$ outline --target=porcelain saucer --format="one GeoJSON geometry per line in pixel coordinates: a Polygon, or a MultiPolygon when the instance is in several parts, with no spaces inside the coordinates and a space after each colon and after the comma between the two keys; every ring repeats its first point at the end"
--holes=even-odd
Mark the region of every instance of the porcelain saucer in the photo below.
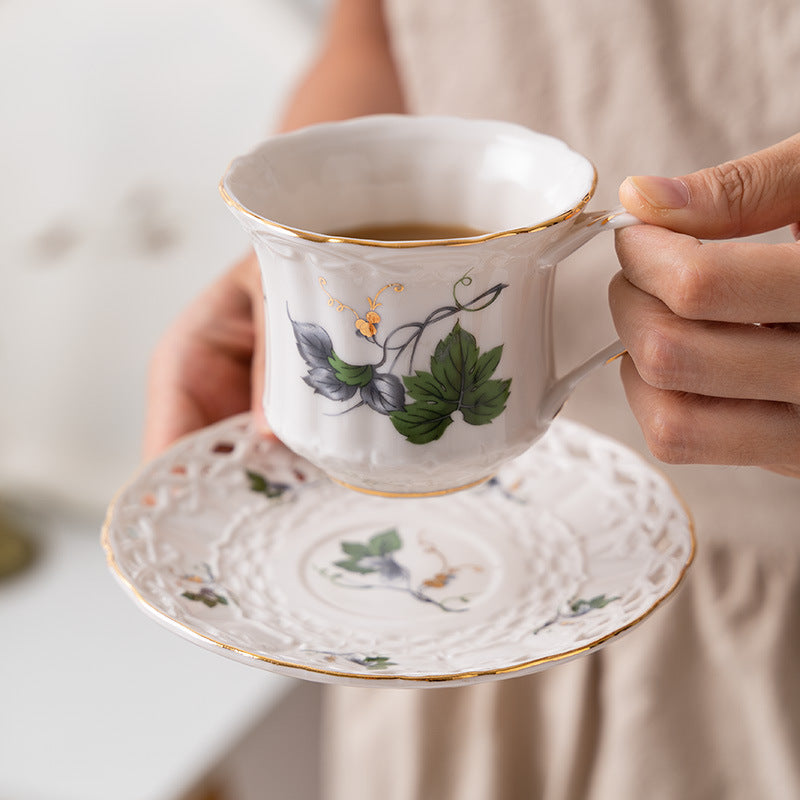
{"type": "Polygon", "coordinates": [[[523,675],[592,651],[643,621],[677,589],[693,558],[695,542],[691,517],[666,479],[635,453],[583,426],[558,418],[541,441],[482,486],[447,496],[422,499],[389,499],[359,494],[340,486],[275,440],[259,435],[244,414],[185,438],[149,465],[118,495],[108,511],[102,540],[112,572],[144,611],[185,638],[228,657],[278,673],[317,681],[358,685],[452,686],[523,675]]]}

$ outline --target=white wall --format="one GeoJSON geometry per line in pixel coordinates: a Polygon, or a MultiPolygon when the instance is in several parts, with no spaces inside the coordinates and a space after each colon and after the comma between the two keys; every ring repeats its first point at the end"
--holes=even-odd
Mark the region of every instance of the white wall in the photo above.
{"type": "Polygon", "coordinates": [[[216,184],[229,160],[267,135],[293,82],[311,54],[320,17],[317,3],[279,0],[0,0],[0,407],[0,493],[34,489],[90,507],[103,506],[138,465],[148,357],[160,332],[182,305],[247,246],[245,237],[219,198],[216,184]]]}

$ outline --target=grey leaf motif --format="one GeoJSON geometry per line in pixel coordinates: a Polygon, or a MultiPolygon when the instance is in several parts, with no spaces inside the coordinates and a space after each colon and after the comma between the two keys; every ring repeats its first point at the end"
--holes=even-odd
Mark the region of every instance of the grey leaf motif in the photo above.
{"type": "Polygon", "coordinates": [[[320,394],[327,398],[338,401],[348,400],[354,396],[358,387],[348,385],[340,381],[336,376],[333,369],[328,364],[327,368],[323,367],[315,367],[309,370],[308,374],[302,378],[305,383],[314,389],[315,393],[320,394]]]}
{"type": "Polygon", "coordinates": [[[331,370],[329,359],[333,352],[332,342],[329,335],[321,326],[314,323],[297,322],[290,317],[290,321],[292,325],[298,352],[310,368],[323,368],[331,370]]]}
{"type": "Polygon", "coordinates": [[[403,581],[407,580],[409,576],[409,572],[407,568],[400,564],[390,555],[383,556],[367,556],[359,561],[360,566],[373,572],[377,572],[384,581],[403,581]]]}
{"type": "Polygon", "coordinates": [[[389,373],[378,373],[373,376],[369,383],[361,388],[361,398],[368,406],[379,413],[387,415],[394,411],[404,410],[405,388],[398,377],[389,373]]]}

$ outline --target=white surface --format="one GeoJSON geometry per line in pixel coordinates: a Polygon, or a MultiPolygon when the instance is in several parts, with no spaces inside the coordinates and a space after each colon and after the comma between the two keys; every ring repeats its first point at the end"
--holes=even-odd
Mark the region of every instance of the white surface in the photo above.
{"type": "Polygon", "coordinates": [[[193,295],[247,248],[247,240],[219,198],[217,184],[230,159],[251,147],[272,130],[286,94],[309,57],[316,33],[316,16],[296,0],[169,0],[117,0],[109,4],[97,0],[6,0],[0,4],[0,166],[4,189],[0,196],[0,374],[4,377],[0,408],[0,485],[32,487],[100,507],[130,474],[137,461],[144,410],[144,386],[149,355],[162,330],[193,295]]]}
{"type": "Polygon", "coordinates": [[[213,655],[168,633],[144,616],[120,589],[108,569],[98,540],[100,520],[52,519],[41,539],[42,553],[34,568],[12,580],[0,581],[0,635],[3,641],[0,662],[0,798],[7,800],[169,800],[180,795],[225,756],[229,748],[295,684],[289,679],[273,676],[213,655]]]}

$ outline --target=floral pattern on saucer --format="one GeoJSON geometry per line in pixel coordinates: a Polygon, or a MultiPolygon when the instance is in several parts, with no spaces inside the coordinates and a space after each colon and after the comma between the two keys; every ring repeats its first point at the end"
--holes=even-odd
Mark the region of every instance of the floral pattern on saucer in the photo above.
{"type": "Polygon", "coordinates": [[[466,612],[475,588],[451,585],[469,583],[459,579],[465,572],[482,573],[485,567],[477,563],[452,565],[438,547],[430,542],[420,539],[418,543],[425,553],[432,556],[435,562],[434,568],[420,576],[398,559],[404,544],[397,528],[391,529],[372,535],[367,542],[340,541],[340,545],[345,557],[335,561],[331,567],[320,568],[319,572],[337,587],[344,589],[383,591],[397,591],[406,594],[412,601],[432,604],[444,612],[466,612]]]}

